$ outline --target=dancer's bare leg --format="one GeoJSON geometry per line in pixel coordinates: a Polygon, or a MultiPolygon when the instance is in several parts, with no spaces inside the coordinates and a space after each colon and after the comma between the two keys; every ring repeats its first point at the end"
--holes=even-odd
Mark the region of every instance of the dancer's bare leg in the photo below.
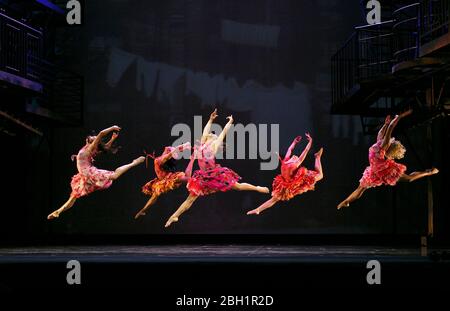
{"type": "Polygon", "coordinates": [[[257,186],[252,185],[248,183],[237,183],[232,186],[233,191],[234,190],[241,191],[256,191],[262,193],[268,193],[270,192],[269,188],[265,187],[257,186]]]}
{"type": "Polygon", "coordinates": [[[198,196],[193,195],[189,195],[188,197],[181,205],[176,211],[169,219],[166,223],[165,226],[166,228],[170,226],[173,222],[177,222],[179,218],[179,216],[189,209],[198,197],[198,196]]]}
{"type": "Polygon", "coordinates": [[[440,171],[436,168],[433,168],[422,172],[413,172],[409,174],[404,174],[401,176],[399,181],[404,182],[412,182],[418,179],[436,174],[440,171]]]}
{"type": "Polygon", "coordinates": [[[138,217],[142,216],[146,215],[146,210],[157,201],[158,197],[157,195],[153,194],[147,202],[145,206],[135,215],[135,219],[140,218],[138,217]]]}
{"type": "Polygon", "coordinates": [[[74,204],[77,198],[73,196],[70,196],[70,197],[61,207],[50,214],[48,215],[47,219],[49,220],[54,219],[59,217],[60,213],[61,213],[71,208],[74,204]]]}
{"type": "Polygon", "coordinates": [[[367,188],[361,186],[357,186],[359,187],[343,201],[337,206],[337,209],[341,209],[343,207],[348,207],[350,203],[360,198],[362,195],[367,189],[367,188]]]}
{"type": "Polygon", "coordinates": [[[315,154],[315,169],[318,174],[316,177],[316,181],[323,179],[323,172],[321,162],[321,157],[323,152],[323,148],[319,148],[321,149],[316,153],[315,154]]]}
{"type": "Polygon", "coordinates": [[[133,167],[138,165],[144,162],[146,157],[142,156],[134,160],[130,163],[122,166],[116,169],[111,177],[112,180],[115,180],[119,178],[120,176],[133,167]]]}
{"type": "Polygon", "coordinates": [[[273,205],[279,201],[279,200],[273,197],[261,205],[257,208],[247,212],[247,215],[251,215],[254,214],[258,215],[263,211],[267,209],[272,207],[273,205]]]}

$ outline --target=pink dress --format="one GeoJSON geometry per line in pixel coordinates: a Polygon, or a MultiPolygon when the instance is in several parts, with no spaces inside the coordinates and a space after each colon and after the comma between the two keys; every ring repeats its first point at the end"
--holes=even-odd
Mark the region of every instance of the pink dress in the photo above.
{"type": "Polygon", "coordinates": [[[88,145],[85,145],[79,152],[77,156],[76,156],[78,173],[72,177],[71,184],[72,191],[71,196],[78,198],[84,196],[93,192],[97,190],[101,190],[109,188],[113,182],[111,177],[115,172],[100,169],[96,168],[93,164],[95,152],[89,152],[88,145]]]}
{"type": "Polygon", "coordinates": [[[406,170],[406,166],[402,164],[396,163],[394,160],[385,158],[386,149],[381,148],[382,142],[383,141],[379,141],[371,146],[369,150],[369,161],[370,165],[366,168],[360,181],[360,186],[367,188],[379,186],[383,185],[387,185],[394,186],[402,175],[406,170]]]}
{"type": "Polygon", "coordinates": [[[231,169],[224,167],[219,166],[221,165],[215,163],[215,156],[211,146],[211,144],[202,144],[199,149],[200,156],[197,157],[200,170],[196,170],[188,182],[187,187],[191,195],[202,196],[221,191],[224,192],[230,190],[238,181],[241,177],[231,169]]]}
{"type": "Polygon", "coordinates": [[[142,188],[143,193],[150,196],[154,195],[158,196],[169,191],[173,190],[177,188],[182,184],[182,180],[185,176],[185,172],[170,172],[163,169],[162,164],[162,158],[173,151],[175,147],[166,147],[162,155],[154,159],[154,169],[157,177],[150,181],[145,184],[142,188]]]}
{"type": "Polygon", "coordinates": [[[289,200],[298,195],[307,191],[314,190],[316,181],[316,178],[318,174],[316,171],[309,170],[303,167],[292,169],[293,166],[286,164],[282,159],[281,168],[282,173],[276,176],[272,184],[272,196],[279,200],[285,201],[289,200]]]}

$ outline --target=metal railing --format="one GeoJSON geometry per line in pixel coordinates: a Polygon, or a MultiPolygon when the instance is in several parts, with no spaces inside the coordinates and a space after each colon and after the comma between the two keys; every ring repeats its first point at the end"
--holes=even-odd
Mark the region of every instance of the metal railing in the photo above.
{"type": "Polygon", "coordinates": [[[356,27],[355,31],[340,50],[334,54],[331,61],[332,65],[332,92],[333,104],[339,103],[355,86],[361,82],[373,79],[375,77],[379,78],[391,72],[393,61],[392,54],[393,34],[391,30],[393,21],[387,21],[380,24],[356,27]]]}
{"type": "Polygon", "coordinates": [[[29,66],[29,61],[30,57],[39,58],[42,56],[43,34],[41,30],[30,26],[22,22],[7,15],[5,11],[0,10],[0,70],[20,77],[34,81],[38,81],[35,73],[30,71],[29,66]]]}
{"type": "Polygon", "coordinates": [[[439,37],[449,33],[450,25],[450,0],[422,0],[421,4],[420,17],[420,43],[425,44],[439,37]]]}
{"type": "Polygon", "coordinates": [[[393,17],[395,21],[393,25],[394,40],[393,41],[393,55],[396,62],[397,63],[417,58],[418,57],[419,45],[419,21],[420,3],[417,2],[409,5],[403,6],[393,12],[393,17]]]}

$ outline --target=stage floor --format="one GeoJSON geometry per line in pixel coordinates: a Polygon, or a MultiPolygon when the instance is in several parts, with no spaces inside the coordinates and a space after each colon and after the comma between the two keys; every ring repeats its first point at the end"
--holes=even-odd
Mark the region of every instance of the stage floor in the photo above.
{"type": "Polygon", "coordinates": [[[379,259],[385,261],[430,261],[430,252],[445,252],[450,253],[450,249],[441,249],[429,250],[407,247],[406,248],[379,246],[334,246],[260,245],[185,245],[145,246],[116,245],[114,246],[69,246],[0,248],[0,263],[14,262],[61,261],[77,258],[90,262],[165,262],[170,261],[178,262],[193,261],[212,262],[221,261],[225,262],[232,261],[245,262],[249,261],[304,262],[351,262],[372,259],[379,259]]]}
{"type": "Polygon", "coordinates": [[[369,270],[366,264],[371,260],[378,260],[381,266],[383,287],[422,287],[443,288],[450,282],[450,249],[424,249],[410,247],[364,246],[320,246],[278,245],[185,245],[145,246],[115,245],[117,246],[74,246],[16,247],[0,248],[0,289],[17,290],[36,286],[28,280],[39,280],[40,288],[67,288],[66,275],[68,273],[67,262],[71,260],[79,260],[83,273],[83,288],[174,288],[183,289],[187,287],[194,289],[228,288],[239,289],[251,288],[267,290],[271,288],[291,288],[293,281],[296,288],[341,287],[368,287],[366,277],[369,270]]]}

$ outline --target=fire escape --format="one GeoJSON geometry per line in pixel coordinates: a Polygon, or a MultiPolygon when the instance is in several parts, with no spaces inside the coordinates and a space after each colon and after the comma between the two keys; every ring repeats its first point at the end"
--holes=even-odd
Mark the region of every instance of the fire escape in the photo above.
{"type": "Polygon", "coordinates": [[[83,79],[79,74],[69,71],[57,64],[54,54],[55,46],[54,33],[56,28],[65,27],[65,11],[49,1],[0,1],[0,132],[9,135],[14,136],[25,132],[42,136],[44,134],[38,127],[56,126],[76,126],[82,122],[83,109],[83,79]]]}
{"type": "Polygon", "coordinates": [[[425,0],[416,2],[399,1],[389,6],[390,19],[377,24],[356,27],[354,32],[344,45],[332,58],[332,114],[360,115],[364,133],[369,134],[376,131],[382,117],[412,106],[416,112],[412,118],[400,124],[407,127],[426,122],[438,117],[448,116],[450,112],[450,37],[449,25],[450,5],[449,0],[425,0]]]}

